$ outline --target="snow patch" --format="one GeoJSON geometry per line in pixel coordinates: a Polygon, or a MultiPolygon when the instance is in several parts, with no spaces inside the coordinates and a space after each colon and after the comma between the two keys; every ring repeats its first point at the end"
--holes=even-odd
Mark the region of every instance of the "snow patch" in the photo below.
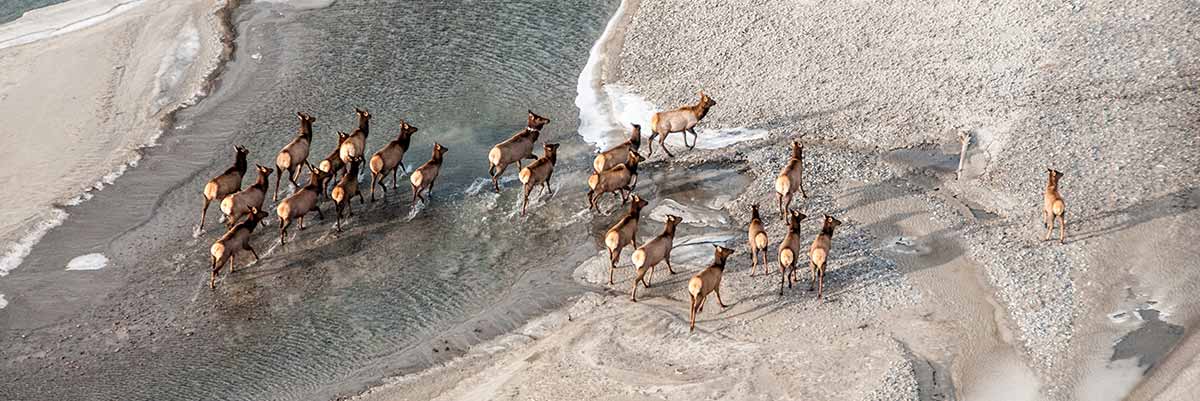
{"type": "Polygon", "coordinates": [[[66,266],[66,270],[70,271],[93,270],[98,270],[107,266],[109,260],[106,256],[100,253],[92,253],[79,256],[72,259],[66,266]]]}

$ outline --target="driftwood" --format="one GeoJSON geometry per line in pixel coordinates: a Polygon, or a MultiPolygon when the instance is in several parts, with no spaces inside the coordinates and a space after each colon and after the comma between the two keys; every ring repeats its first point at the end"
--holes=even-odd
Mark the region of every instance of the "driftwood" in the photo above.
{"type": "Polygon", "coordinates": [[[960,179],[961,175],[964,165],[965,161],[965,157],[967,150],[972,138],[971,132],[967,131],[963,131],[958,134],[958,139],[961,145],[959,161],[958,166],[956,172],[956,180],[960,179]]]}

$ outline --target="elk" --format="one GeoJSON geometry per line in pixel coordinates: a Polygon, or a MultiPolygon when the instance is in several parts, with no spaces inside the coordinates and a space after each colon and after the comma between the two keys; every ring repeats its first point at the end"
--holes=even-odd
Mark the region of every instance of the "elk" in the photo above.
{"type": "Polygon", "coordinates": [[[637,270],[631,294],[631,301],[636,302],[636,292],[639,281],[647,288],[649,288],[656,265],[665,261],[667,267],[670,274],[675,274],[670,261],[670,254],[672,250],[677,225],[682,222],[682,218],[675,215],[668,215],[662,233],[635,250],[631,257],[634,266],[637,270]],[[647,270],[650,271],[647,277],[647,270]]]}
{"type": "Polygon", "coordinates": [[[235,146],[235,162],[233,166],[227,169],[221,174],[213,178],[206,183],[201,194],[204,198],[199,228],[202,230],[205,222],[207,209],[213,200],[222,199],[226,196],[238,191],[240,188],[242,179],[248,168],[247,160],[248,150],[240,145],[235,146]]]}
{"type": "Polygon", "coordinates": [[[714,245],[715,250],[714,261],[707,267],[688,281],[688,292],[690,296],[690,318],[691,322],[689,332],[694,331],[696,317],[702,310],[709,293],[715,293],[719,305],[723,308],[727,307],[721,298],[719,290],[727,258],[735,251],[731,249],[714,245]]]}
{"type": "Polygon", "coordinates": [[[824,215],[824,220],[821,231],[813,242],[811,246],[809,254],[810,258],[810,269],[812,270],[813,280],[817,288],[818,294],[818,300],[822,300],[823,296],[823,283],[827,265],[827,261],[834,229],[843,223],[830,215],[824,215]]]}
{"type": "MultiPolygon", "coordinates": [[[[795,265],[801,245],[801,221],[807,217],[802,213],[794,211],[790,211],[790,218],[788,222],[788,231],[779,247],[779,261],[781,277],[779,295],[783,296],[783,287],[786,280],[789,289],[796,281],[796,267],[795,265]]],[[[764,262],[764,271],[766,271],[766,266],[764,262]]]]}
{"type": "Polygon", "coordinates": [[[668,133],[681,132],[684,136],[684,144],[689,150],[695,147],[698,136],[694,129],[700,120],[704,118],[711,107],[718,104],[701,90],[699,94],[701,100],[695,105],[681,107],[674,110],[655,113],[651,119],[652,132],[648,144],[648,157],[653,155],[653,141],[655,137],[659,137],[659,143],[669,157],[674,157],[665,144],[668,133]],[[686,136],[690,132],[694,139],[691,145],[687,145],[686,136]]]}
{"type": "Polygon", "coordinates": [[[340,147],[350,136],[344,132],[338,130],[337,135],[338,137],[337,144],[326,158],[319,162],[317,169],[324,173],[324,182],[320,183],[323,189],[328,187],[328,183],[337,177],[337,172],[341,171],[346,167],[340,157],[340,147]]]}
{"type": "Polygon", "coordinates": [[[604,242],[609,254],[610,264],[610,271],[609,285],[614,284],[613,275],[621,250],[628,244],[632,244],[636,249],[637,245],[637,239],[638,223],[640,218],[640,214],[643,208],[649,203],[635,194],[634,194],[627,214],[606,232],[604,238],[604,242]]]}
{"type": "Polygon", "coordinates": [[[803,187],[803,146],[797,141],[793,141],[791,145],[791,158],[775,180],[775,187],[778,197],[778,203],[781,216],[781,219],[786,219],[787,210],[789,210],[795,192],[799,191],[804,199],[808,197],[803,187]]]}
{"type": "Polygon", "coordinates": [[[592,174],[587,181],[589,188],[587,195],[589,210],[594,209],[599,210],[598,199],[605,193],[612,193],[620,198],[623,205],[628,199],[628,194],[636,187],[638,172],[638,164],[644,159],[636,152],[630,149],[627,163],[618,165],[602,172],[592,174]]]}
{"type": "Polygon", "coordinates": [[[759,206],[757,203],[750,206],[752,214],[748,229],[748,241],[747,245],[750,251],[752,258],[752,269],[750,275],[753,276],[757,268],[760,254],[761,256],[764,274],[769,274],[767,255],[768,237],[759,213],[759,206]]]}
{"type": "Polygon", "coordinates": [[[393,184],[393,191],[396,187],[396,170],[399,169],[408,174],[403,164],[403,158],[409,147],[412,135],[418,131],[417,127],[412,126],[402,119],[400,123],[400,132],[397,137],[372,156],[369,162],[369,167],[372,173],[371,186],[370,190],[372,203],[375,199],[375,191],[376,183],[386,193],[387,189],[383,180],[391,173],[393,184]]]}
{"type": "Polygon", "coordinates": [[[354,111],[357,117],[358,126],[350,135],[339,147],[339,156],[344,164],[349,165],[350,160],[356,156],[362,157],[365,153],[365,147],[367,138],[369,134],[369,122],[372,115],[367,111],[355,107],[354,111]]]}
{"type": "Polygon", "coordinates": [[[247,219],[229,230],[210,247],[211,262],[210,289],[215,289],[215,280],[220,270],[228,260],[230,264],[230,275],[236,270],[235,256],[238,251],[247,250],[251,252],[257,262],[259,258],[249,242],[252,232],[268,214],[255,207],[250,207],[247,219]]]}
{"type": "Polygon", "coordinates": [[[358,196],[361,205],[365,203],[363,196],[359,189],[357,177],[363,161],[362,156],[355,156],[351,160],[348,172],[342,176],[340,180],[331,191],[330,196],[335,203],[337,217],[335,226],[337,231],[342,231],[340,223],[342,219],[342,212],[344,208],[347,212],[345,217],[349,218],[352,214],[352,210],[351,201],[353,197],[358,196]]]}
{"type": "Polygon", "coordinates": [[[1060,234],[1059,242],[1064,244],[1065,238],[1065,202],[1058,190],[1058,183],[1063,175],[1061,172],[1048,168],[1049,179],[1044,194],[1043,220],[1044,226],[1047,230],[1043,240],[1050,240],[1056,218],[1059,222],[1060,234]]]}
{"type": "Polygon", "coordinates": [[[248,214],[251,209],[261,209],[265,198],[265,193],[268,189],[269,177],[273,169],[260,165],[255,164],[258,175],[255,182],[252,186],[248,187],[226,197],[221,201],[220,206],[221,211],[225,214],[228,228],[232,228],[240,220],[242,216],[248,214]]]}
{"type": "Polygon", "coordinates": [[[297,136],[283,148],[280,151],[276,157],[276,185],[273,200],[277,202],[282,172],[287,171],[289,176],[289,180],[294,186],[298,185],[296,179],[301,166],[308,166],[311,175],[312,167],[307,161],[313,134],[312,124],[316,121],[316,118],[301,112],[297,112],[300,122],[300,127],[297,136]]]}
{"type": "Polygon", "coordinates": [[[559,144],[544,144],[544,149],[543,156],[520,170],[518,177],[523,185],[523,198],[521,215],[525,217],[529,196],[534,187],[542,185],[543,194],[550,189],[550,182],[557,159],[557,151],[559,144]]]}
{"type": "Polygon", "coordinates": [[[413,199],[409,202],[414,203],[419,199],[426,204],[428,201],[425,197],[421,196],[421,192],[427,189],[430,199],[433,195],[433,185],[438,176],[443,160],[444,155],[448,150],[448,148],[438,143],[434,143],[431,159],[416,169],[410,176],[410,182],[412,187],[413,199]]]}
{"type": "Polygon", "coordinates": [[[299,225],[301,230],[305,229],[304,220],[305,215],[315,210],[323,221],[324,217],[317,202],[324,191],[322,184],[325,180],[325,173],[318,171],[313,171],[308,183],[298,191],[285,199],[277,205],[276,209],[280,225],[280,245],[284,244],[287,229],[293,219],[299,219],[299,225]]]}
{"type": "Polygon", "coordinates": [[[598,153],[595,158],[593,164],[594,171],[597,173],[602,172],[618,165],[628,163],[630,159],[629,156],[629,151],[636,151],[640,150],[640,125],[632,124],[632,131],[629,139],[605,151],[598,153]]]}
{"type": "Polygon", "coordinates": [[[489,171],[496,193],[501,192],[498,183],[499,179],[509,164],[516,163],[520,169],[522,159],[537,159],[533,154],[533,147],[539,136],[541,130],[550,120],[528,111],[527,126],[508,139],[496,145],[488,153],[489,171]]]}

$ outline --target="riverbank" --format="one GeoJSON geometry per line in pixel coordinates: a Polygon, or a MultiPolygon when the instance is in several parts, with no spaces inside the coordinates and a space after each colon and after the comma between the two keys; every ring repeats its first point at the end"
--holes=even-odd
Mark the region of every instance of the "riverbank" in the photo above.
{"type": "MultiPolygon", "coordinates": [[[[1199,100],[1188,58],[1200,51],[1200,44],[1186,33],[1195,29],[1196,10],[1178,2],[1014,5],[897,4],[663,1],[626,3],[626,15],[612,30],[600,82],[625,96],[610,115],[643,116],[654,110],[628,110],[644,103],[661,109],[692,102],[701,88],[718,102],[701,125],[700,142],[716,129],[766,129],[770,136],[716,149],[686,151],[667,162],[659,151],[643,170],[665,172],[638,185],[721,164],[751,181],[714,207],[733,219],[716,227],[733,239],[723,242],[739,251],[725,280],[726,311],[709,304],[694,335],[686,333],[686,278],[704,267],[711,255],[695,254],[673,275],[628,303],[629,269],[610,287],[605,266],[594,260],[579,267],[575,278],[597,292],[430,372],[400,377],[361,396],[365,400],[446,399],[516,399],[534,394],[555,398],[688,399],[878,399],[1079,400],[1176,398],[1197,384],[1186,372],[1198,363],[1193,328],[1200,309],[1187,293],[1200,285],[1189,243],[1198,237],[1200,148],[1192,115],[1199,100]],[[752,202],[775,214],[772,179],[787,159],[786,144],[796,138],[806,143],[806,180],[811,198],[796,205],[809,215],[834,214],[847,223],[835,234],[830,301],[819,305],[802,289],[777,298],[777,276],[749,278],[742,231],[752,202]],[[1066,173],[1061,190],[1069,205],[1067,244],[1043,242],[1037,218],[1048,166],[1066,173]],[[961,180],[955,180],[960,132],[973,135],[961,180]],[[812,353],[794,359],[790,350],[812,353]]],[[[643,217],[642,238],[660,231],[660,223],[643,217]]],[[[782,223],[767,221],[773,244],[783,235],[782,223]]],[[[811,217],[805,236],[817,231],[811,217]]]]}

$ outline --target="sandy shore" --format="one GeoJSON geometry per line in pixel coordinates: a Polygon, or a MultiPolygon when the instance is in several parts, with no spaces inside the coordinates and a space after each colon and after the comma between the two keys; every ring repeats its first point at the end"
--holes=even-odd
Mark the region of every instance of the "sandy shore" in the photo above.
{"type": "Polygon", "coordinates": [[[5,121],[0,140],[0,182],[8,189],[0,198],[6,206],[0,213],[0,276],[17,267],[39,237],[67,216],[54,205],[77,203],[91,196],[82,193],[109,185],[131,164],[138,162],[138,148],[154,144],[166,117],[179,107],[189,105],[205,88],[205,79],[216,67],[224,49],[222,28],[215,13],[225,1],[150,1],[76,0],[29,12],[18,20],[0,27],[0,121],[5,121]]]}
{"type": "MultiPolygon", "coordinates": [[[[700,318],[698,334],[687,334],[685,280],[711,260],[703,250],[690,251],[682,273],[665,279],[630,304],[628,270],[610,287],[601,257],[579,267],[575,278],[597,292],[510,335],[474,348],[465,357],[424,373],[400,377],[361,396],[368,400],[441,399],[874,399],[1065,400],[1186,399],[1198,381],[1193,373],[1200,360],[1194,328],[1200,312],[1191,295],[1200,283],[1192,243],[1198,237],[1200,145],[1197,141],[1195,71],[1186,61],[1200,50],[1194,35],[1196,8],[1181,2],[993,5],[835,3],[672,1],[626,3],[624,20],[612,34],[602,78],[606,85],[623,87],[660,109],[692,102],[699,87],[719,101],[702,125],[708,129],[760,128],[770,136],[714,150],[691,150],[667,163],[658,153],[646,169],[676,171],[721,164],[753,179],[745,190],[711,206],[734,219],[714,227],[734,239],[725,242],[743,251],[747,204],[758,203],[775,213],[771,179],[786,160],[786,142],[800,137],[808,144],[806,166],[812,198],[798,204],[808,215],[835,214],[848,223],[836,234],[829,303],[817,304],[812,293],[797,289],[777,298],[777,277],[748,277],[748,256],[739,253],[726,277],[726,311],[711,305],[700,318]],[[1067,245],[1043,242],[1037,219],[1047,166],[1066,172],[1062,191],[1069,205],[1067,245]],[[974,135],[962,180],[955,181],[959,131],[974,135]]],[[[642,237],[659,232],[661,223],[643,218],[642,237]]],[[[773,243],[782,236],[783,224],[768,222],[773,243]]]]}

